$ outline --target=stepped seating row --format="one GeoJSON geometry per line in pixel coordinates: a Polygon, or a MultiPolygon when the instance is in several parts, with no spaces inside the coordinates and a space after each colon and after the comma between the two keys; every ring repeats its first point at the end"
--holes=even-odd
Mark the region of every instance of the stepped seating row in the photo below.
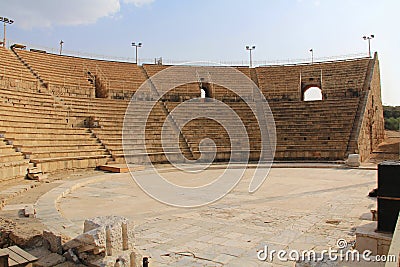
{"type": "Polygon", "coordinates": [[[269,105],[274,116],[277,133],[277,144],[275,158],[279,160],[305,160],[309,159],[313,160],[320,159],[335,160],[344,158],[349,140],[352,127],[354,122],[359,100],[355,99],[345,99],[341,101],[332,100],[305,102],[297,101],[279,102],[270,102],[269,105]]]}
{"type": "MultiPolygon", "coordinates": [[[[202,140],[208,138],[212,139],[215,145],[216,152],[215,161],[228,161],[232,155],[233,160],[244,160],[238,157],[237,153],[241,154],[246,147],[243,146],[243,140],[249,139],[250,156],[251,160],[257,160],[259,156],[260,146],[260,132],[254,116],[250,115],[248,108],[245,104],[240,106],[241,111],[237,112],[245,128],[249,135],[245,132],[239,132],[240,122],[234,117],[230,116],[227,112],[216,107],[214,103],[210,102],[192,102],[187,109],[179,108],[174,111],[174,118],[179,125],[192,118],[197,118],[188,122],[182,129],[183,136],[185,137],[192,151],[195,158],[200,158],[201,151],[205,151],[206,154],[214,149],[214,145],[206,143],[201,144],[202,140]],[[226,127],[229,125],[234,132],[228,133],[226,127]],[[207,115],[212,115],[212,119],[207,119],[207,115]]],[[[178,102],[167,103],[171,111],[178,106],[178,102]]]]}
{"type": "MultiPolygon", "coordinates": [[[[147,155],[155,163],[167,162],[166,154],[176,159],[182,151],[187,159],[199,158],[202,149],[211,155],[212,144],[200,145],[203,138],[213,138],[217,151],[216,160],[226,161],[244,147],[240,144],[237,151],[231,151],[231,143],[239,142],[244,135],[233,133],[230,138],[221,125],[206,119],[193,120],[179,132],[172,121],[166,122],[166,135],[163,143],[161,139],[161,133],[167,114],[183,101],[200,96],[200,86],[204,88],[215,98],[222,100],[236,112],[245,126],[249,136],[251,160],[258,160],[262,143],[260,127],[249,106],[240,100],[236,94],[226,88],[234,89],[247,99],[254,100],[253,83],[246,77],[257,81],[267,99],[278,98],[279,102],[269,102],[275,121],[277,137],[276,159],[283,160],[292,159],[297,160],[344,159],[360,99],[357,95],[346,97],[349,88],[361,92],[370,59],[308,65],[248,68],[237,68],[238,74],[226,67],[203,67],[175,66],[175,72],[166,71],[161,81],[153,80],[154,87],[149,87],[143,96],[139,96],[132,111],[139,115],[150,103],[144,100],[158,95],[169,86],[173,88],[161,102],[157,103],[148,119],[137,116],[130,116],[124,121],[129,102],[124,100],[93,98],[97,81],[105,86],[111,98],[128,98],[149,77],[169,67],[149,64],[139,68],[136,64],[88,59],[16,50],[16,52],[44,81],[49,83],[54,95],[43,93],[32,94],[29,90],[17,91],[12,84],[5,85],[5,79],[0,79],[0,86],[5,89],[0,92],[0,128],[11,151],[5,148],[0,162],[5,163],[26,157],[30,163],[39,165],[47,172],[76,168],[92,167],[109,162],[145,163],[147,155]],[[315,78],[317,82],[322,70],[322,86],[325,93],[332,94],[323,101],[299,102],[302,79],[315,78]],[[89,128],[88,123],[91,118],[97,120],[101,127],[89,128]],[[125,143],[122,139],[122,133],[134,133],[125,143]],[[145,135],[137,130],[146,126],[145,135]],[[92,85],[87,79],[91,77],[95,78],[92,85]],[[175,87],[180,80],[186,84],[175,87]],[[176,139],[180,145],[175,147],[176,139]],[[282,101],[285,96],[289,101],[282,101]],[[345,97],[337,100],[339,95],[345,97]]],[[[7,67],[2,77],[17,79],[23,75],[14,73],[19,70],[33,82],[37,80],[10,50],[0,50],[0,54],[7,67]]],[[[240,124],[233,118],[204,100],[199,107],[194,106],[189,112],[180,111],[182,118],[195,115],[215,113],[217,117],[231,126],[240,124]]]]}
{"type": "Polygon", "coordinates": [[[0,47],[0,77],[3,78],[10,78],[15,80],[32,81],[36,81],[36,79],[30,71],[22,65],[22,63],[13,55],[11,51],[3,47],[0,47]]]}
{"type": "Polygon", "coordinates": [[[27,92],[18,92],[11,90],[2,90],[0,93],[0,110],[2,113],[0,120],[0,130],[4,131],[4,138],[10,143],[12,143],[13,148],[19,151],[34,165],[41,168],[42,172],[51,172],[83,168],[94,168],[100,164],[104,164],[110,159],[110,155],[98,139],[93,136],[92,133],[85,128],[72,128],[67,111],[54,105],[54,98],[46,94],[37,94],[33,95],[27,92]]]}
{"type": "Polygon", "coordinates": [[[284,66],[277,66],[257,67],[256,70],[259,86],[268,100],[276,99],[280,100],[285,98],[293,100],[301,100],[301,82],[305,80],[315,80],[317,83],[321,81],[322,89],[328,99],[337,99],[345,96],[349,97],[349,90],[361,91],[363,86],[367,71],[369,60],[368,58],[353,60],[319,64],[284,66]]]}
{"type": "MultiPolygon", "coordinates": [[[[126,109],[129,103],[128,101],[107,99],[79,99],[71,97],[63,97],[59,100],[67,106],[70,106],[69,113],[75,120],[80,121],[89,116],[96,116],[99,120],[100,127],[90,129],[111,154],[113,159],[110,163],[125,163],[125,158],[131,159],[130,163],[147,163],[147,155],[153,163],[167,162],[163,149],[167,150],[170,155],[180,154],[181,152],[171,146],[176,142],[169,141],[169,135],[176,135],[176,132],[171,125],[167,125],[167,135],[164,149],[161,144],[161,128],[166,118],[166,114],[162,107],[161,103],[156,104],[147,120],[139,116],[129,116],[125,122],[125,132],[135,131],[134,136],[130,137],[124,151],[122,139],[123,128],[126,109]],[[146,126],[145,136],[141,135],[140,128],[146,126]]],[[[149,102],[145,101],[137,101],[134,108],[135,114],[140,114],[148,106],[149,102]]],[[[184,145],[185,141],[180,137],[180,144],[183,154],[189,158],[191,154],[189,149],[184,145]]]]}
{"type": "Polygon", "coordinates": [[[97,60],[87,60],[85,63],[88,68],[100,78],[102,83],[106,84],[107,88],[109,91],[109,97],[116,98],[124,96],[129,98],[131,94],[135,92],[146,79],[146,77],[142,70],[136,64],[125,62],[117,62],[97,60]]]}
{"type": "Polygon", "coordinates": [[[154,85],[157,89],[159,93],[168,90],[168,92],[163,98],[169,101],[185,101],[194,98],[200,97],[200,88],[198,82],[198,78],[195,73],[190,71],[191,67],[187,66],[184,67],[180,66],[174,66],[156,65],[144,64],[143,68],[151,79],[154,85]],[[161,73],[161,71],[165,70],[168,69],[168,70],[161,73]],[[183,82],[185,84],[178,85],[183,82]],[[157,74],[157,76],[151,77],[157,74]]]}
{"type": "MultiPolygon", "coordinates": [[[[29,144],[25,145],[25,152],[27,148],[38,155],[31,155],[32,159],[49,157],[51,151],[39,152],[43,149],[49,150],[52,146],[47,144],[51,135],[40,130],[26,131],[32,124],[24,121],[24,117],[34,120],[60,135],[58,145],[64,148],[53,149],[58,152],[51,155],[57,157],[63,154],[66,158],[86,154],[90,155],[97,150],[90,147],[90,143],[82,129],[72,129],[67,133],[63,130],[69,122],[66,118],[66,111],[55,106],[57,105],[69,107],[68,112],[71,119],[84,118],[91,114],[101,117],[101,128],[91,130],[102,140],[113,155],[116,162],[124,162],[122,144],[120,136],[127,101],[116,101],[101,99],[79,99],[71,97],[59,98],[56,102],[51,96],[38,94],[32,97],[29,93],[15,92],[4,96],[2,103],[9,110],[9,105],[13,105],[8,117],[1,120],[2,126],[7,126],[12,138],[29,144]],[[72,145],[82,150],[79,154],[69,154],[68,145],[72,145]],[[62,141],[72,135],[75,136],[78,142],[62,141]],[[43,118],[43,112],[51,114],[52,120],[43,118]],[[31,110],[31,114],[27,114],[26,109],[31,110]],[[19,127],[14,127],[17,122],[19,127]],[[28,135],[34,139],[29,139],[28,135]]],[[[275,115],[274,108],[280,116],[276,116],[276,125],[282,125],[286,131],[278,132],[278,137],[277,158],[295,159],[314,158],[333,158],[345,151],[346,142],[339,143],[336,141],[349,139],[343,135],[350,132],[348,129],[351,125],[353,113],[348,111],[349,106],[356,108],[356,100],[348,99],[341,105],[333,101],[326,101],[318,103],[310,102],[306,103],[300,102],[295,105],[291,102],[279,104],[271,107],[275,115]],[[327,139],[313,137],[321,135],[321,129],[331,129],[327,139]],[[336,110],[335,116],[336,120],[326,120],[332,114],[331,110],[336,110]],[[293,141],[304,138],[305,134],[307,138],[297,145],[293,145],[293,141]],[[342,120],[338,115],[348,116],[342,120]],[[293,129],[289,135],[287,129],[293,129]],[[344,126],[343,121],[347,122],[348,126],[344,126]],[[315,141],[321,141],[317,145],[315,141]]],[[[203,137],[214,136],[219,138],[217,160],[227,160],[230,155],[230,144],[219,128],[208,124],[204,128],[204,122],[190,126],[188,131],[183,132],[192,151],[183,149],[185,153],[199,157],[199,142],[203,137]]],[[[165,119],[162,109],[158,107],[154,113],[154,117],[147,122],[151,134],[146,136],[147,148],[144,152],[141,146],[135,146],[136,139],[132,139],[132,146],[127,148],[129,155],[143,157],[149,154],[153,156],[152,160],[161,162],[166,161],[160,142],[156,139],[160,134],[160,125],[165,119]]],[[[229,103],[242,119],[252,136],[250,138],[251,156],[255,158],[260,147],[260,137],[256,136],[257,122],[250,118],[248,107],[242,103],[229,103]]],[[[132,126],[142,123],[140,119],[132,119],[132,126]]],[[[147,102],[137,102],[138,107],[147,105],[147,102]]],[[[137,142],[143,142],[142,136],[137,136],[137,142]]],[[[175,103],[167,103],[173,107],[175,103]]],[[[14,145],[20,145],[17,140],[14,145]]]]}
{"type": "Polygon", "coordinates": [[[109,90],[109,97],[116,98],[117,95],[123,94],[128,96],[138,88],[146,79],[146,77],[140,68],[135,64],[124,62],[116,62],[59,55],[20,50],[15,50],[19,57],[35,71],[44,82],[50,84],[50,89],[54,94],[58,95],[78,97],[94,97],[95,82],[99,82],[109,90]]]}
{"type": "Polygon", "coordinates": [[[170,88],[174,88],[163,98],[173,102],[182,101],[200,97],[200,88],[205,87],[211,97],[222,100],[227,100],[238,99],[238,95],[225,88],[230,88],[238,92],[240,92],[248,98],[252,96],[251,91],[253,85],[250,78],[250,68],[213,67],[179,66],[172,66],[149,65],[144,64],[143,67],[147,74],[151,77],[156,74],[160,74],[152,78],[155,87],[160,93],[170,88]],[[183,83],[185,84],[176,87],[178,83],[183,83]]]}
{"type": "Polygon", "coordinates": [[[18,152],[14,149],[12,145],[7,144],[6,139],[5,141],[4,136],[5,132],[0,132],[0,182],[16,178],[24,177],[24,176],[29,165],[29,160],[25,159],[24,155],[20,152],[18,152]]]}
{"type": "Polygon", "coordinates": [[[46,87],[55,95],[67,95],[85,97],[94,97],[94,86],[88,80],[87,71],[82,63],[73,60],[69,57],[62,56],[51,54],[34,52],[16,49],[14,51],[22,61],[36,73],[46,87]]]}
{"type": "MultiPolygon", "coordinates": [[[[93,86],[88,81],[87,72],[95,74],[108,89],[111,97],[120,98],[128,98],[146,79],[144,72],[137,66],[131,63],[96,60],[27,51],[15,50],[20,57],[30,65],[45,80],[58,85],[53,89],[54,93],[64,95],[70,93],[71,95],[94,96],[93,86]],[[76,90],[71,94],[71,85],[76,85],[76,90]]],[[[300,79],[307,78],[320,79],[322,73],[322,85],[326,98],[337,97],[349,97],[352,93],[347,90],[360,91],[364,81],[369,59],[353,60],[319,64],[287,66],[277,66],[259,67],[255,69],[259,85],[268,100],[285,99],[297,100],[301,98],[300,79]]],[[[224,72],[231,73],[228,67],[206,67],[174,66],[177,70],[171,78],[172,82],[179,80],[180,70],[186,81],[189,75],[191,81],[197,81],[201,78],[208,82],[229,84],[229,81],[235,82],[231,74],[224,78],[224,72]]],[[[184,93],[179,92],[186,92],[186,98],[199,97],[199,90],[197,86],[186,87],[179,90],[175,90],[169,94],[178,97],[184,97],[184,93]]],[[[213,97],[226,100],[235,96],[224,88],[216,86],[213,97]]],[[[169,67],[160,65],[144,65],[144,70],[151,76],[169,67]]],[[[237,69],[250,78],[251,72],[250,68],[238,67],[237,69]]]]}
{"type": "Polygon", "coordinates": [[[38,88],[38,81],[34,76],[15,56],[11,51],[3,47],[0,47],[0,88],[18,88],[26,90],[34,90],[38,88]]]}
{"type": "Polygon", "coordinates": [[[220,67],[218,68],[211,68],[208,70],[211,75],[213,82],[217,83],[213,87],[213,97],[229,102],[233,101],[235,102],[239,100],[239,96],[245,99],[251,99],[254,97],[253,93],[254,85],[252,79],[251,81],[250,69],[246,68],[237,68],[233,71],[232,68],[220,67]]]}
{"type": "MultiPolygon", "coordinates": [[[[278,160],[287,160],[291,159],[300,160],[316,160],[320,159],[335,160],[344,158],[348,144],[357,109],[357,99],[347,99],[346,101],[300,102],[287,102],[282,105],[278,103],[270,104],[271,110],[274,115],[276,130],[277,141],[275,158],[278,160]]],[[[196,157],[199,152],[199,145],[201,140],[208,137],[213,139],[218,148],[222,151],[229,150],[231,146],[229,138],[225,131],[221,126],[209,121],[194,120],[183,129],[183,134],[187,139],[196,157]]],[[[261,138],[258,124],[255,118],[251,116],[251,111],[244,102],[233,102],[228,104],[239,116],[246,127],[249,137],[252,156],[258,156],[255,152],[261,148],[261,138]]],[[[198,116],[203,113],[205,117],[212,112],[212,106],[208,103],[198,103],[189,110],[181,110],[178,117],[187,118],[184,116],[198,116]]],[[[222,113],[220,113],[219,119],[230,125],[238,125],[235,120],[230,121],[229,117],[222,113]]],[[[222,156],[218,156],[218,159],[225,160],[229,160],[229,153],[222,156]],[[228,159],[223,157],[228,155],[228,159]]],[[[167,103],[172,111],[179,103],[167,103]]]]}
{"type": "Polygon", "coordinates": [[[354,122],[358,105],[358,98],[341,101],[331,100],[309,102],[290,102],[290,104],[271,102],[270,106],[274,115],[277,132],[277,144],[275,158],[282,160],[299,160],[318,159],[335,160],[345,158],[350,135],[354,122]]]}

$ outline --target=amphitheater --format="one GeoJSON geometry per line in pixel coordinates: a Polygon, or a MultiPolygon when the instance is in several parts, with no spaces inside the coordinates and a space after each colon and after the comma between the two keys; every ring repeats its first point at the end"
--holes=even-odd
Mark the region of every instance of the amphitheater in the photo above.
{"type": "MultiPolygon", "coordinates": [[[[341,238],[354,242],[356,226],[372,220],[369,213],[375,202],[365,196],[376,186],[376,165],[367,163],[371,154],[385,139],[378,56],[299,64],[240,67],[185,65],[175,66],[121,62],[52,54],[45,51],[25,48],[17,45],[10,49],[0,48],[0,171],[2,206],[2,219],[16,222],[14,237],[20,235],[19,243],[9,235],[7,242],[25,247],[34,255],[42,256],[32,243],[45,228],[67,240],[82,233],[83,221],[87,218],[104,215],[124,216],[134,223],[135,245],[141,255],[150,257],[150,266],[294,266],[295,262],[263,262],[257,259],[257,251],[267,243],[276,249],[325,249],[341,238]],[[243,178],[239,185],[223,199],[209,205],[188,209],[165,205],[147,196],[123,169],[145,174],[149,166],[153,166],[171,181],[184,186],[197,186],[210,182],[221,173],[237,154],[240,160],[233,160],[238,169],[246,163],[243,178]],[[264,155],[263,127],[251,110],[258,109],[259,97],[272,113],[274,138],[267,146],[273,153],[273,158],[264,155]],[[246,129],[248,159],[240,158],[245,148],[231,150],[235,139],[220,123],[208,118],[209,114],[216,114],[229,125],[236,125],[238,118],[246,129]],[[212,139],[213,157],[207,170],[189,175],[178,169],[169,161],[176,159],[186,166],[206,155],[209,148],[201,142],[206,138],[212,139]],[[268,178],[256,193],[248,194],[245,189],[258,162],[269,162],[272,166],[268,178]],[[345,167],[346,159],[353,154],[358,154],[362,166],[353,168],[345,167]],[[238,115],[234,118],[219,110],[210,99],[223,103],[238,115]],[[322,100],[306,101],[307,91],[319,87],[322,100]],[[263,94],[258,95],[244,89],[240,80],[245,79],[263,94]],[[25,206],[32,206],[34,215],[27,218],[16,214],[25,206]],[[145,114],[148,110],[148,118],[135,117],[127,119],[127,113],[145,114]],[[189,103],[188,110],[173,111],[183,103],[189,103]],[[161,83],[156,77],[161,73],[167,73],[161,83]],[[239,89],[234,91],[221,85],[228,84],[239,89]],[[133,134],[127,142],[124,136],[126,132],[133,134]],[[167,72],[171,67],[177,69],[172,75],[167,72]],[[179,118],[188,122],[181,128],[179,118]],[[193,112],[199,115],[196,119],[189,118],[193,112]],[[27,175],[38,180],[26,180],[27,175]],[[240,79],[232,78],[233,71],[240,79]],[[122,173],[112,173],[108,170],[116,170],[122,173]]],[[[57,262],[37,266],[70,266],[61,255],[57,262]]]]}

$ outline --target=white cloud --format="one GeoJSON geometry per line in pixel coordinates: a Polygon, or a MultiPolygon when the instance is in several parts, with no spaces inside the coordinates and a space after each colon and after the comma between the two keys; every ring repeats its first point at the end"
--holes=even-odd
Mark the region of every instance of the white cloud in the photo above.
{"type": "Polygon", "coordinates": [[[153,0],[123,0],[123,2],[129,4],[133,4],[138,7],[140,7],[144,5],[150,4],[155,1],[153,0]]]}
{"type": "Polygon", "coordinates": [[[12,19],[16,21],[16,26],[26,29],[50,27],[60,25],[64,25],[68,26],[75,25],[90,24],[94,23],[99,19],[105,17],[115,17],[120,10],[121,6],[120,1],[129,4],[133,4],[138,7],[153,2],[153,0],[67,0],[14,0],[12,1],[0,1],[0,5],[1,15],[12,19]]]}

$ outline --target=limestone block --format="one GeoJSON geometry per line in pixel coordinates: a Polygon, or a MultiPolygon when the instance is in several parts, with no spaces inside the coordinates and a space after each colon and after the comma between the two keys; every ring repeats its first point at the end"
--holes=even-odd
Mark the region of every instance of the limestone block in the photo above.
{"type": "Polygon", "coordinates": [[[360,155],[358,154],[349,154],[348,159],[346,161],[346,165],[350,167],[359,167],[360,165],[360,155]]]}
{"type": "Polygon", "coordinates": [[[48,244],[48,249],[52,252],[60,254],[62,254],[62,240],[61,236],[57,235],[52,232],[45,230],[43,232],[43,236],[44,240],[46,240],[48,244]]]}
{"type": "Polygon", "coordinates": [[[109,228],[110,232],[111,241],[111,245],[114,250],[121,251],[125,249],[124,245],[125,239],[128,244],[128,249],[133,247],[134,241],[134,233],[133,224],[129,223],[128,219],[120,216],[101,216],[90,219],[85,220],[84,225],[84,232],[89,232],[97,229],[101,234],[99,237],[103,243],[101,244],[105,244],[106,228],[109,228]],[[125,223],[127,226],[127,241],[123,236],[123,226],[125,223]]]}
{"type": "Polygon", "coordinates": [[[65,258],[62,256],[56,253],[52,253],[40,259],[36,262],[35,261],[35,266],[40,267],[52,267],[62,263],[65,262],[65,258]]]}
{"type": "Polygon", "coordinates": [[[74,253],[72,249],[69,249],[68,251],[63,254],[63,255],[67,260],[75,263],[78,264],[80,263],[80,261],[76,254],[74,253]]]}
{"type": "Polygon", "coordinates": [[[64,244],[63,248],[64,250],[68,250],[74,248],[90,247],[92,249],[98,248],[102,251],[104,251],[106,243],[105,240],[105,233],[102,233],[101,229],[96,229],[89,231],[82,234],[71,240],[65,244],[64,244]]]}
{"type": "Polygon", "coordinates": [[[382,255],[387,254],[390,244],[392,240],[392,235],[387,233],[381,233],[375,231],[377,227],[377,222],[373,222],[358,226],[356,230],[356,246],[355,248],[359,251],[371,250],[372,255],[382,255]]]}
{"type": "Polygon", "coordinates": [[[36,212],[33,206],[34,205],[26,205],[24,208],[24,216],[26,217],[30,217],[34,218],[36,216],[36,212]]]}
{"type": "Polygon", "coordinates": [[[374,256],[378,254],[377,248],[378,250],[378,240],[374,238],[366,236],[357,236],[356,249],[359,251],[361,251],[370,250],[374,256]]]}

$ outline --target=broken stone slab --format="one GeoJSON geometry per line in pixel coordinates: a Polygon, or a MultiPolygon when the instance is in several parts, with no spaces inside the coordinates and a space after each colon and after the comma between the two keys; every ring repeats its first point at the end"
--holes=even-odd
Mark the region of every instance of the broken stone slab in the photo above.
{"type": "Polygon", "coordinates": [[[346,161],[346,165],[350,167],[359,167],[361,163],[360,162],[360,155],[358,154],[349,154],[348,159],[346,161]]]}
{"type": "Polygon", "coordinates": [[[28,179],[33,180],[41,181],[45,181],[48,177],[48,175],[46,174],[40,173],[42,174],[37,174],[27,173],[27,175],[28,179]]]}
{"type": "Polygon", "coordinates": [[[40,167],[30,167],[29,169],[28,167],[27,178],[32,180],[43,181],[43,180],[48,178],[47,174],[44,174],[41,169],[40,167]]]}
{"type": "Polygon", "coordinates": [[[113,250],[119,251],[128,250],[130,247],[133,248],[134,242],[134,227],[133,223],[129,223],[129,221],[127,218],[120,216],[102,216],[89,219],[84,221],[84,233],[96,229],[101,229],[101,232],[104,233],[104,241],[106,241],[107,231],[109,231],[111,245],[113,250]]]}
{"type": "Polygon", "coordinates": [[[47,244],[49,250],[54,253],[62,254],[62,237],[59,235],[57,235],[50,231],[44,230],[43,233],[43,237],[47,244]]]}
{"type": "Polygon", "coordinates": [[[134,230],[133,223],[129,223],[127,218],[119,216],[101,216],[85,220],[84,225],[84,233],[64,244],[63,248],[65,251],[72,248],[76,248],[79,251],[87,251],[91,250],[94,254],[98,254],[107,251],[107,255],[111,255],[115,252],[127,250],[134,247],[134,230]]]}
{"type": "Polygon", "coordinates": [[[100,227],[111,226],[116,225],[116,224],[120,225],[123,223],[128,223],[129,220],[127,218],[120,216],[116,216],[113,215],[109,216],[100,216],[89,219],[86,219],[84,223],[84,230],[82,231],[87,232],[93,230],[100,227]]]}
{"type": "Polygon", "coordinates": [[[35,266],[40,267],[53,267],[66,261],[65,257],[56,253],[52,253],[50,254],[45,256],[41,258],[36,262],[35,261],[35,266]]]}
{"type": "Polygon", "coordinates": [[[68,261],[76,263],[74,264],[79,264],[81,263],[78,257],[74,252],[72,249],[69,249],[68,251],[63,254],[63,255],[66,259],[68,261]]]}
{"type": "Polygon", "coordinates": [[[74,249],[81,250],[84,252],[97,249],[97,252],[101,253],[105,251],[105,238],[102,234],[100,230],[95,229],[91,231],[84,233],[69,241],[63,245],[63,250],[66,251],[70,249],[74,249]]]}

